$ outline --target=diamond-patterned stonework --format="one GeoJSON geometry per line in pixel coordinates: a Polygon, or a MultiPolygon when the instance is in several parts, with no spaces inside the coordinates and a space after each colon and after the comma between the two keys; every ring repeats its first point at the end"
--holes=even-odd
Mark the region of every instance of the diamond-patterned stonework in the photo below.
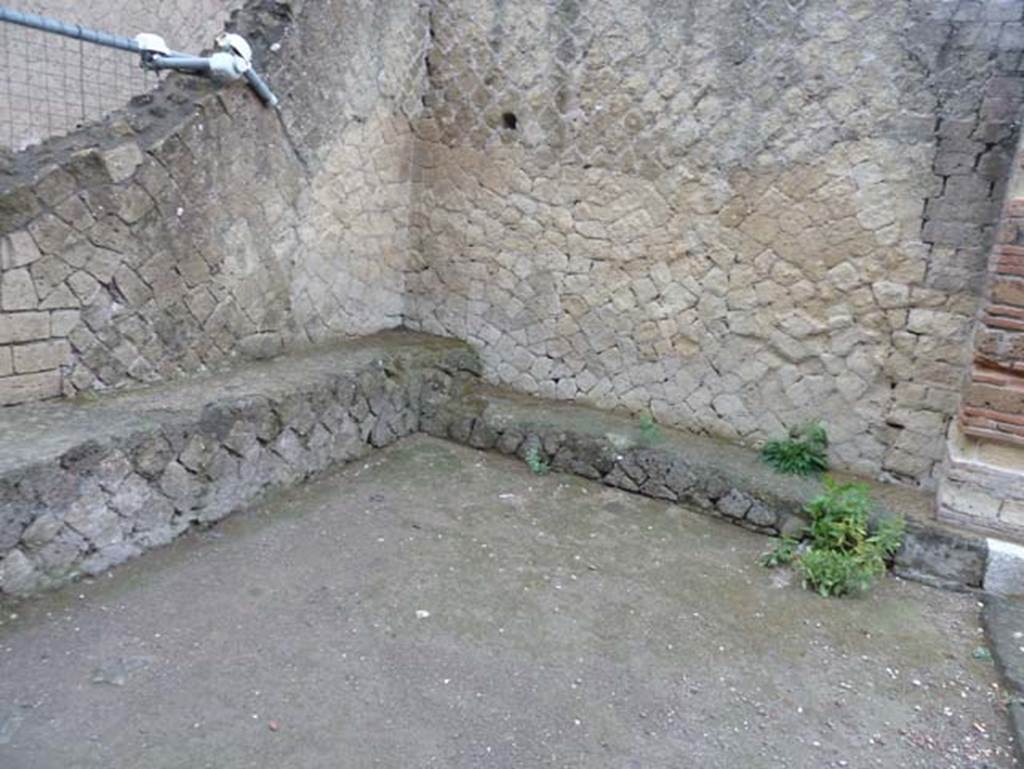
{"type": "Polygon", "coordinates": [[[283,99],[281,114],[262,109],[245,89],[213,89],[182,79],[104,125],[18,156],[0,190],[0,402],[10,403],[187,376],[239,354],[262,357],[325,340],[401,325],[469,340],[479,349],[490,379],[545,396],[651,413],[662,422],[753,444],[813,418],[827,422],[837,466],[929,486],[937,479],[946,429],[958,406],[992,236],[1011,163],[1022,96],[1023,24],[1020,3],[926,2],[680,2],[439,0],[412,4],[333,0],[315,4],[251,2],[233,23],[260,44],[259,64],[283,99]]]}
{"type": "Polygon", "coordinates": [[[233,23],[265,45],[259,63],[283,98],[281,115],[263,108],[243,86],[215,91],[183,77],[166,85],[152,105],[139,105],[102,125],[21,154],[13,179],[0,187],[0,405],[187,376],[215,366],[236,354],[261,357],[335,337],[361,334],[401,325],[411,217],[410,181],[413,159],[412,111],[422,108],[427,38],[426,11],[413,5],[390,8],[367,2],[334,2],[300,10],[294,19],[287,6],[256,2],[233,23]],[[323,13],[345,24],[323,25],[323,13]]]}
{"type": "Polygon", "coordinates": [[[651,412],[658,420],[752,444],[816,417],[827,423],[839,464],[866,473],[931,485],[942,457],[944,431],[957,407],[992,229],[996,223],[1021,103],[1021,7],[1008,3],[661,2],[633,4],[609,1],[514,4],[479,0],[445,0],[434,4],[428,111],[416,127],[421,141],[416,229],[420,269],[409,275],[409,316],[416,327],[469,339],[480,348],[490,378],[541,395],[651,412]]]}

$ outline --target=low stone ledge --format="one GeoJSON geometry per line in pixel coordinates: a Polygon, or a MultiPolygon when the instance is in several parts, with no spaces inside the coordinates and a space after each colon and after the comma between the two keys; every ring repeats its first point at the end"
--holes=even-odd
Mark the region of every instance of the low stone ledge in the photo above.
{"type": "MultiPolygon", "coordinates": [[[[820,481],[780,475],[764,465],[754,451],[714,439],[664,428],[644,430],[634,418],[574,404],[544,401],[483,385],[468,386],[462,396],[424,410],[420,425],[424,431],[478,448],[496,450],[523,458],[534,448],[553,469],[570,472],[626,490],[679,503],[769,536],[793,532],[804,525],[803,509],[807,501],[821,491],[820,481]]],[[[905,544],[895,561],[896,574],[949,589],[981,588],[984,582],[988,550],[987,539],[934,520],[931,495],[916,490],[867,481],[879,503],[879,515],[902,514],[908,523],[905,544]]]]}
{"type": "Polygon", "coordinates": [[[479,371],[476,356],[461,342],[395,331],[267,362],[251,364],[184,382],[71,402],[20,406],[0,412],[0,594],[24,595],[63,583],[81,574],[95,574],[150,549],[167,543],[190,527],[217,521],[269,490],[293,485],[333,464],[350,461],[418,430],[423,399],[443,405],[460,378],[479,371]]]}
{"type": "MultiPolygon", "coordinates": [[[[213,523],[272,489],[294,485],[331,465],[346,462],[417,431],[524,458],[533,448],[556,470],[574,473],[618,488],[682,504],[766,535],[792,533],[804,526],[803,507],[821,489],[819,481],[775,474],[750,450],[718,440],[664,428],[646,430],[630,416],[562,402],[545,401],[480,384],[478,357],[462,342],[406,332],[390,332],[266,362],[252,363],[187,381],[70,402],[25,405],[0,411],[0,508],[0,593],[23,595],[63,583],[81,574],[94,574],[169,541],[192,526],[213,523]]],[[[947,588],[982,588],[990,558],[988,540],[933,520],[930,495],[902,487],[871,483],[880,514],[901,513],[908,520],[908,535],[894,567],[899,575],[947,588]]]]}

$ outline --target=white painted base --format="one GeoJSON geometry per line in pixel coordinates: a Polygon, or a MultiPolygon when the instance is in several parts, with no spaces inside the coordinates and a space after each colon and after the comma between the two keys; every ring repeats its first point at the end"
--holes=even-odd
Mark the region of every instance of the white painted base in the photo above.
{"type": "Polygon", "coordinates": [[[1004,596],[1024,596],[1024,546],[1011,543],[996,539],[988,539],[988,557],[983,586],[986,592],[1004,596]]]}

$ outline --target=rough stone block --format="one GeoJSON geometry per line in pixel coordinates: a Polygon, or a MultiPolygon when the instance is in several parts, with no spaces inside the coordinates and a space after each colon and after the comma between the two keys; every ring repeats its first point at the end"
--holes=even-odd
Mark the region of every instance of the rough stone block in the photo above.
{"type": "Polygon", "coordinates": [[[15,546],[21,537],[24,530],[31,522],[33,517],[36,513],[29,501],[15,491],[14,486],[0,483],[0,553],[15,546]]]}
{"type": "Polygon", "coordinates": [[[52,209],[77,191],[77,183],[72,175],[58,166],[53,166],[45,171],[42,177],[35,185],[35,191],[41,201],[52,209]]]}
{"type": "Polygon", "coordinates": [[[54,577],[64,577],[75,565],[89,548],[90,544],[76,532],[64,525],[54,539],[35,550],[27,550],[32,559],[46,576],[48,581],[54,577]]]}
{"type": "Polygon", "coordinates": [[[41,205],[39,199],[27,185],[18,185],[0,192],[0,232],[11,232],[23,227],[41,212],[41,205]]]}
{"type": "Polygon", "coordinates": [[[120,541],[110,544],[93,553],[80,562],[78,567],[82,573],[89,575],[96,575],[142,554],[142,547],[137,543],[120,541]]]}
{"type": "Polygon", "coordinates": [[[779,517],[777,513],[768,506],[755,501],[745,518],[754,525],[768,529],[773,529],[778,530],[778,523],[779,517]]]}
{"type": "Polygon", "coordinates": [[[128,142],[102,153],[102,161],[112,181],[121,182],[131,177],[142,162],[144,158],[142,151],[135,142],[128,142]]]}
{"type": "Polygon", "coordinates": [[[62,394],[61,379],[60,371],[46,371],[46,372],[12,376],[0,379],[0,406],[16,404],[58,397],[62,394]]]}
{"type": "Polygon", "coordinates": [[[242,355],[255,359],[269,359],[282,353],[284,349],[284,343],[282,337],[275,333],[260,333],[249,336],[239,341],[239,349],[242,355]]]}
{"type": "Polygon", "coordinates": [[[28,266],[40,258],[41,254],[30,234],[25,229],[10,234],[0,241],[0,269],[5,271],[28,266]]]}
{"type": "Polygon", "coordinates": [[[79,238],[69,225],[52,213],[48,213],[32,221],[28,229],[37,247],[43,254],[57,256],[62,255],[66,249],[78,242],[79,238]]]}
{"type": "Polygon", "coordinates": [[[65,515],[64,522],[94,546],[99,549],[121,542],[123,538],[122,524],[123,520],[114,512],[107,507],[105,496],[98,493],[98,489],[91,494],[87,493],[82,499],[75,501],[65,515]]]}
{"type": "Polygon", "coordinates": [[[78,324],[82,313],[78,310],[56,310],[50,313],[51,329],[51,333],[53,337],[67,337],[78,324]]]}
{"type": "Polygon", "coordinates": [[[174,501],[175,505],[182,509],[189,509],[195,501],[201,487],[197,478],[178,462],[170,462],[160,478],[159,485],[160,490],[174,501]]]}
{"type": "Polygon", "coordinates": [[[6,312],[37,309],[38,304],[38,298],[32,278],[28,270],[24,268],[20,268],[3,272],[0,276],[0,309],[6,312]]]}
{"type": "Polygon", "coordinates": [[[732,490],[717,502],[717,506],[718,510],[727,517],[738,519],[744,518],[753,505],[753,500],[736,490],[732,490]]]}
{"type": "Polygon", "coordinates": [[[29,548],[37,549],[54,539],[64,526],[63,522],[55,515],[51,513],[44,513],[34,520],[31,525],[27,527],[21,537],[22,542],[29,548]]]}
{"type": "Polygon", "coordinates": [[[70,346],[66,340],[56,340],[55,341],[37,342],[17,346],[13,348],[14,366],[16,372],[20,374],[27,374],[57,369],[69,362],[70,346]]]}
{"type": "Polygon", "coordinates": [[[0,560],[0,592],[12,595],[25,595],[34,591],[40,583],[40,577],[33,563],[19,550],[10,550],[0,560]]]}
{"type": "Polygon", "coordinates": [[[51,336],[50,314],[46,312],[22,312],[18,313],[0,313],[0,344],[6,344],[46,339],[51,336]]]}

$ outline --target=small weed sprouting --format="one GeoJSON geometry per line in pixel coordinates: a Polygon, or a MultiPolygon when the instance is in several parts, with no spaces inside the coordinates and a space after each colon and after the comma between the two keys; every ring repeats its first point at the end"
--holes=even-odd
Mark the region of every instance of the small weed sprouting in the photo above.
{"type": "Polygon", "coordinates": [[[537,475],[545,475],[550,471],[550,466],[537,447],[534,446],[527,449],[525,456],[525,461],[530,470],[537,475]]]}
{"type": "Polygon", "coordinates": [[[762,555],[760,561],[763,566],[768,567],[775,567],[791,564],[798,556],[798,549],[800,542],[794,538],[784,537],[774,549],[762,555]]]}
{"type": "Polygon", "coordinates": [[[643,444],[650,445],[658,442],[661,437],[661,432],[660,428],[650,413],[644,413],[639,418],[639,428],[641,441],[643,444]]]}
{"type": "Polygon", "coordinates": [[[789,439],[767,442],[761,451],[761,456],[764,461],[780,473],[805,476],[819,474],[828,470],[829,464],[827,455],[828,439],[824,426],[817,421],[791,430],[789,439]]]}
{"type": "Polygon", "coordinates": [[[865,591],[885,572],[888,563],[901,546],[905,522],[900,518],[881,519],[872,529],[870,521],[872,503],[867,486],[856,483],[839,483],[826,476],[824,492],[813,500],[804,508],[812,520],[807,530],[809,545],[801,553],[795,540],[785,539],[772,551],[762,556],[761,563],[766,566],[776,566],[794,563],[803,577],[804,586],[824,596],[836,596],[865,591]]]}

